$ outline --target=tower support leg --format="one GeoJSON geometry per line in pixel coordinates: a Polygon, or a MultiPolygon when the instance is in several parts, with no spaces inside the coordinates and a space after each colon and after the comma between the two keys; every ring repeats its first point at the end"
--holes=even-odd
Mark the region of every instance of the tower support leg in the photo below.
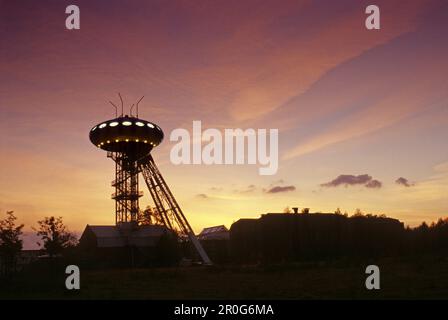
{"type": "Polygon", "coordinates": [[[212,263],[196,236],[177,202],[157,167],[151,155],[149,155],[138,161],[138,167],[142,174],[155,204],[157,212],[167,228],[177,231],[183,236],[187,236],[205,265],[211,265],[212,263]]]}

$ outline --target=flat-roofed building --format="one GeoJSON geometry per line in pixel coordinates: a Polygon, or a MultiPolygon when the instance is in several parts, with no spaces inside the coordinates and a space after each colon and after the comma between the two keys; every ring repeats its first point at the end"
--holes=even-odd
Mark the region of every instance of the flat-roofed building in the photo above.
{"type": "Polygon", "coordinates": [[[404,240],[404,225],[399,220],[384,217],[370,216],[360,216],[348,217],[340,214],[326,213],[295,213],[267,213],[256,219],[240,219],[230,227],[230,249],[232,260],[236,262],[247,262],[251,263],[297,261],[311,259],[325,259],[333,257],[352,256],[367,256],[388,255],[400,250],[404,240]]]}

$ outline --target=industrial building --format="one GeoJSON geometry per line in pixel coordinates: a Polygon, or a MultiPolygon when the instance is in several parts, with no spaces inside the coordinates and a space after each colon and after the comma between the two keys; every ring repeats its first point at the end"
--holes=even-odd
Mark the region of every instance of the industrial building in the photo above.
{"type": "Polygon", "coordinates": [[[198,236],[198,239],[202,241],[221,240],[229,240],[229,235],[230,237],[229,231],[224,225],[220,225],[218,226],[204,228],[198,236]]]}
{"type": "Polygon", "coordinates": [[[115,226],[93,226],[87,225],[79,241],[79,248],[82,255],[85,259],[100,265],[135,266],[148,265],[156,263],[161,247],[161,239],[168,237],[174,238],[174,234],[164,226],[160,225],[132,226],[130,224],[125,227],[125,225],[115,226]]]}
{"type": "Polygon", "coordinates": [[[230,233],[228,229],[223,225],[204,228],[198,236],[199,241],[209,256],[211,260],[217,263],[224,263],[229,262],[229,245],[230,233]]]}
{"type": "Polygon", "coordinates": [[[356,216],[348,217],[340,214],[326,213],[267,213],[256,219],[240,219],[230,227],[230,249],[232,261],[240,263],[281,262],[335,258],[344,256],[371,257],[387,255],[398,252],[403,245],[405,231],[404,226],[399,220],[383,217],[356,216]]]}

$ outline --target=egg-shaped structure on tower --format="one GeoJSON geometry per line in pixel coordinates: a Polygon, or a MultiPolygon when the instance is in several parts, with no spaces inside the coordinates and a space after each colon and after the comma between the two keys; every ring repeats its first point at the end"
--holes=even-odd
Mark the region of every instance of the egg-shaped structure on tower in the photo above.
{"type": "Polygon", "coordinates": [[[151,122],[134,117],[124,116],[105,121],[98,124],[91,129],[89,137],[91,142],[98,147],[106,151],[124,153],[131,158],[136,158],[144,156],[150,153],[153,148],[160,144],[164,136],[163,132],[159,126],[151,122]]]}

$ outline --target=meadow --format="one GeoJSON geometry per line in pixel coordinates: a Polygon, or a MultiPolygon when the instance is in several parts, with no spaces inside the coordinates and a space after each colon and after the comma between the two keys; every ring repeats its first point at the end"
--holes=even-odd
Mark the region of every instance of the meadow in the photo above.
{"type": "Polygon", "coordinates": [[[393,258],[376,261],[341,261],[274,265],[264,266],[231,266],[131,269],[85,270],[81,268],[81,289],[68,291],[65,286],[64,266],[59,265],[34,267],[17,274],[12,279],[4,280],[0,283],[0,299],[448,299],[448,258],[431,257],[393,258]],[[365,266],[375,262],[381,269],[381,290],[366,290],[365,285],[365,266]]]}

